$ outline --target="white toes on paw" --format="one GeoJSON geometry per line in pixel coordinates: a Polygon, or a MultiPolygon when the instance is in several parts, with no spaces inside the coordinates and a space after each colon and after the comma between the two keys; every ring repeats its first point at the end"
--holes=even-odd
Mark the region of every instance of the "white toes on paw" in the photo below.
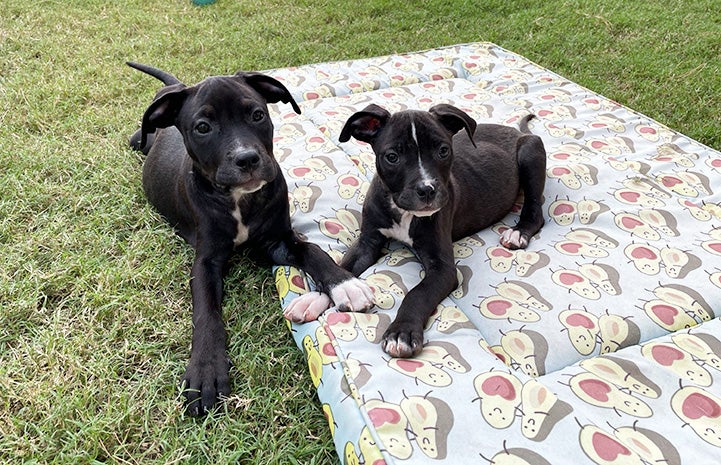
{"type": "Polygon", "coordinates": [[[388,354],[392,357],[397,358],[408,358],[413,356],[414,352],[413,348],[408,344],[399,340],[395,339],[388,340],[384,340],[382,343],[382,349],[388,354]]]}
{"type": "Polygon", "coordinates": [[[500,243],[505,247],[511,249],[517,249],[526,248],[528,244],[528,241],[522,237],[520,231],[513,229],[506,229],[502,234],[500,239],[500,243]]]}
{"type": "Polygon", "coordinates": [[[362,280],[355,278],[351,278],[339,284],[332,288],[330,297],[324,293],[316,292],[309,292],[293,299],[283,312],[285,318],[295,323],[302,323],[315,320],[334,303],[341,311],[366,311],[374,305],[374,295],[372,289],[362,280]]]}
{"type": "Polygon", "coordinates": [[[374,295],[372,289],[363,281],[357,278],[351,278],[337,285],[331,289],[331,297],[334,303],[340,309],[346,311],[358,311],[362,312],[371,308],[374,304],[374,295]]]}
{"type": "Polygon", "coordinates": [[[295,323],[301,323],[315,320],[326,310],[330,307],[331,301],[327,295],[319,292],[308,292],[292,300],[284,311],[284,317],[289,320],[295,323]]]}

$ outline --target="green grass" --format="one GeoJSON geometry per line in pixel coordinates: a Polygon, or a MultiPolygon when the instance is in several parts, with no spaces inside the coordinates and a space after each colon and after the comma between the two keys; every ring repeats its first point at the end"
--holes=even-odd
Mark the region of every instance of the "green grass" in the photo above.
{"type": "Polygon", "coordinates": [[[717,1],[515,0],[401,2],[322,0],[219,1],[208,7],[194,7],[189,1],[93,0],[3,0],[0,21],[0,463],[115,464],[195,463],[326,464],[339,462],[300,354],[283,323],[270,273],[241,258],[227,280],[225,308],[233,370],[233,395],[217,414],[197,421],[183,416],[176,386],[189,353],[190,309],[188,274],[193,252],[176,237],[145,202],[140,184],[140,158],[126,148],[126,138],[135,128],[158,83],[123,65],[130,59],[162,67],[190,83],[209,75],[404,52],[479,40],[492,41],[718,149],[721,145],[721,45],[717,1]]]}

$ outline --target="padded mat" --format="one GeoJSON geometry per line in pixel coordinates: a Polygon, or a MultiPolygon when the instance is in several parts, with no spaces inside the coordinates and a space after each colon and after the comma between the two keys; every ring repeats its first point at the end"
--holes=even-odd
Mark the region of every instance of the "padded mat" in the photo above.
{"type": "MultiPolygon", "coordinates": [[[[499,234],[518,220],[515,210],[495,226],[458,241],[454,247],[460,286],[441,304],[426,325],[424,351],[414,359],[392,359],[377,344],[407,291],[420,281],[423,271],[410,248],[389,241],[387,253],[362,276],[374,289],[378,306],[369,314],[327,312],[316,322],[289,326],[299,348],[303,350],[342,464],[436,463],[595,464],[714,463],[721,454],[721,323],[717,318],[721,294],[721,154],[662,125],[491,43],[473,43],[407,54],[273,70],[267,72],[285,83],[303,110],[298,116],[287,105],[271,105],[275,123],[275,151],[288,182],[294,228],[338,258],[358,235],[364,196],[375,168],[371,146],[354,140],[340,144],[338,138],[346,118],[373,102],[392,112],[450,102],[480,121],[512,125],[529,112],[537,116],[529,126],[544,142],[548,157],[544,210],[546,223],[525,251],[509,251],[498,245],[499,234]]],[[[313,287],[313,282],[295,268],[277,267],[274,271],[283,306],[313,287]]]]}

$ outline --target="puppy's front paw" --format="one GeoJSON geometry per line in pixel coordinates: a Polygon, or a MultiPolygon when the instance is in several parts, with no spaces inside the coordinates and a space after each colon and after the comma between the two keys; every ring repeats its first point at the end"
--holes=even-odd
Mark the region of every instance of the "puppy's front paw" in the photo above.
{"type": "Polygon", "coordinates": [[[410,323],[405,323],[393,322],[389,327],[384,334],[381,342],[381,346],[384,351],[393,357],[398,358],[408,358],[417,355],[422,351],[423,345],[423,329],[421,325],[417,327],[410,323]]]}
{"type": "Polygon", "coordinates": [[[371,288],[363,281],[357,278],[351,278],[335,286],[330,290],[331,298],[340,311],[349,311],[364,312],[371,309],[374,304],[374,294],[371,288]]]}
{"type": "Polygon", "coordinates": [[[509,228],[504,231],[501,236],[500,241],[501,245],[507,248],[512,250],[519,249],[523,249],[527,247],[529,242],[527,238],[518,230],[509,228]]]}
{"type": "Polygon", "coordinates": [[[192,354],[184,375],[181,380],[182,395],[185,397],[186,411],[190,416],[200,416],[205,414],[221,399],[230,395],[230,382],[229,375],[230,361],[225,353],[224,348],[200,354],[192,354]]]}
{"type": "Polygon", "coordinates": [[[302,323],[315,320],[330,306],[331,300],[326,294],[318,292],[309,292],[293,299],[284,311],[284,317],[289,320],[295,323],[302,323]]]}

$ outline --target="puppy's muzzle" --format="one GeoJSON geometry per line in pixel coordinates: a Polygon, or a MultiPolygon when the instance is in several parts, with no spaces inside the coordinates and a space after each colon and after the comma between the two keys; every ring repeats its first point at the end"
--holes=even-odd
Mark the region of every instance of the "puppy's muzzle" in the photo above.
{"type": "Polygon", "coordinates": [[[219,166],[215,175],[215,183],[218,188],[223,191],[232,190],[239,192],[254,192],[267,183],[272,181],[277,175],[276,164],[272,163],[271,158],[261,150],[251,147],[243,147],[227,153],[223,163],[219,166]]]}
{"type": "Polygon", "coordinates": [[[434,182],[423,181],[408,189],[398,198],[398,206],[410,212],[415,216],[423,217],[424,216],[429,216],[433,214],[443,207],[447,200],[447,197],[442,189],[434,182]]]}

